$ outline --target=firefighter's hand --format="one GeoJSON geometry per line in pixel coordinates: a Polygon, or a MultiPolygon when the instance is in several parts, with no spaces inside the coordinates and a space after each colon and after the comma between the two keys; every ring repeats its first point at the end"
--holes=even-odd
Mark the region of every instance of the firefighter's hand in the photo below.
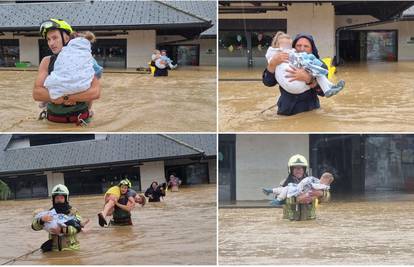
{"type": "Polygon", "coordinates": [[[63,97],[60,97],[56,99],[52,99],[51,102],[55,104],[59,105],[64,103],[64,101],[63,97]]]}
{"type": "Polygon", "coordinates": [[[321,190],[312,190],[309,195],[312,197],[314,197],[319,198],[323,196],[323,191],[321,190]]]}
{"type": "Polygon", "coordinates": [[[297,195],[297,199],[296,197],[298,203],[303,204],[308,204],[312,202],[312,196],[311,196],[308,194],[302,194],[298,196],[297,195]]]}
{"type": "Polygon", "coordinates": [[[50,230],[51,234],[60,235],[61,233],[61,229],[62,231],[61,227],[57,226],[59,227],[53,228],[50,230]]]}

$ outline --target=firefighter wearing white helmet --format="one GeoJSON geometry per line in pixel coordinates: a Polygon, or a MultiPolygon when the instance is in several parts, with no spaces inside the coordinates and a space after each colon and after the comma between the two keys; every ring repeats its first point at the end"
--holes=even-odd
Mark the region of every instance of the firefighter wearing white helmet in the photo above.
{"type": "MultiPolygon", "coordinates": [[[[55,233],[49,235],[49,239],[41,245],[42,252],[53,251],[74,250],[78,250],[80,246],[79,242],[76,237],[77,233],[81,231],[81,228],[70,225],[66,227],[60,227],[59,231],[55,233]]],[[[55,209],[58,214],[63,214],[71,216],[75,216],[80,222],[82,219],[77,210],[69,205],[69,191],[67,187],[63,184],[59,184],[54,186],[51,193],[53,205],[51,209],[55,209]]],[[[36,231],[42,230],[45,222],[52,220],[52,218],[50,215],[46,215],[38,219],[36,217],[32,222],[32,229],[36,231]]]]}
{"type": "MultiPolygon", "coordinates": [[[[295,167],[301,167],[303,170],[303,175],[305,174],[308,167],[308,163],[306,158],[303,155],[297,154],[291,157],[288,162],[288,173],[293,175],[293,171],[295,167]]],[[[296,177],[299,178],[303,178],[301,177],[296,177]]]]}
{"type": "MultiPolygon", "coordinates": [[[[303,155],[297,154],[292,156],[291,156],[289,160],[288,161],[288,177],[283,180],[279,185],[283,187],[286,186],[290,183],[299,183],[303,178],[307,176],[308,161],[307,160],[303,155]]],[[[273,189],[269,188],[262,188],[263,192],[267,195],[273,193],[273,189]]]]}

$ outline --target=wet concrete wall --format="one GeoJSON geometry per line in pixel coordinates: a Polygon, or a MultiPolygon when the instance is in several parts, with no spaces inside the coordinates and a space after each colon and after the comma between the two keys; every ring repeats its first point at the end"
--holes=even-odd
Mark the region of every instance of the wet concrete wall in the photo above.
{"type": "Polygon", "coordinates": [[[288,174],[287,164],[290,157],[295,154],[302,154],[309,160],[309,136],[306,134],[297,135],[293,134],[291,135],[237,135],[236,140],[236,200],[255,200],[268,199],[261,192],[261,187],[276,187],[288,174]]]}

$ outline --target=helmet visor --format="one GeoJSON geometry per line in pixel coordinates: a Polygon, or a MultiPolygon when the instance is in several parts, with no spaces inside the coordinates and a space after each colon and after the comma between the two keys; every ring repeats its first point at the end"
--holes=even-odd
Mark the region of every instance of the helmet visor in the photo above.
{"type": "Polygon", "coordinates": [[[40,25],[40,33],[42,37],[45,37],[48,30],[53,29],[58,29],[59,27],[59,26],[56,22],[49,20],[44,22],[40,25]]]}

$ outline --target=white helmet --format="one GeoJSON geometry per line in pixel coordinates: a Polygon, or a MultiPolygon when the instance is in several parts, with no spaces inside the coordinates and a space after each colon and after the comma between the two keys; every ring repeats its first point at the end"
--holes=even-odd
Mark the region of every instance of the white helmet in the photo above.
{"type": "Polygon", "coordinates": [[[54,201],[54,196],[61,195],[65,196],[65,198],[67,203],[69,195],[69,191],[68,189],[65,185],[59,184],[55,186],[54,186],[52,190],[52,197],[54,201]]]}
{"type": "Polygon", "coordinates": [[[293,166],[299,166],[304,167],[306,173],[307,166],[308,168],[308,163],[306,159],[303,155],[297,154],[291,157],[288,162],[288,170],[290,174],[293,166]]]}

